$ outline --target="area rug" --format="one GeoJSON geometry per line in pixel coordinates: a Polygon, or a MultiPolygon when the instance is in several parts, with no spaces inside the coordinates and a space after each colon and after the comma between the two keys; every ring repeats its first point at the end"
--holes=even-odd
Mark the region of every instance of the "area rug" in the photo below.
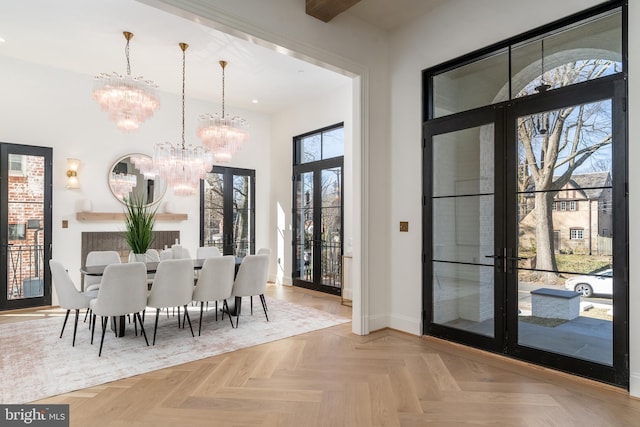
{"type": "Polygon", "coordinates": [[[125,337],[116,338],[110,330],[106,332],[102,356],[98,357],[100,338],[100,322],[96,328],[94,344],[90,344],[91,330],[80,319],[75,346],[71,346],[73,330],[73,319],[70,315],[63,337],[59,338],[63,318],[48,318],[0,325],[0,404],[20,404],[102,384],[116,380],[237,350],[348,322],[350,319],[280,300],[269,299],[268,323],[258,301],[252,316],[247,303],[243,304],[243,312],[237,329],[232,329],[228,318],[215,320],[215,311],[210,307],[203,317],[202,335],[198,337],[199,306],[188,307],[196,338],[191,336],[188,326],[184,329],[178,329],[177,317],[169,317],[161,312],[157,334],[156,345],[152,347],[154,316],[147,311],[145,326],[150,346],[146,346],[143,336],[134,336],[133,324],[127,325],[125,337]]]}

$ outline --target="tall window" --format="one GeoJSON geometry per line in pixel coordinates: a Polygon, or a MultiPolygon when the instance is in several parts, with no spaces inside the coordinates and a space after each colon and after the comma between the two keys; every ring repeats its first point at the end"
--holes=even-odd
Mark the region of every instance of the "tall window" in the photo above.
{"type": "Polygon", "coordinates": [[[295,285],[337,294],[341,292],[341,268],[343,248],[343,166],[344,144],[344,127],[341,123],[336,125],[294,137],[293,196],[294,216],[293,279],[295,285]]]}

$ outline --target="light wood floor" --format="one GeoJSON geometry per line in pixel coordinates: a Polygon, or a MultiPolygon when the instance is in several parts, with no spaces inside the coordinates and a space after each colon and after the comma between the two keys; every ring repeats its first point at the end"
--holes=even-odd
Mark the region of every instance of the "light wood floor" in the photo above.
{"type": "MultiPolygon", "coordinates": [[[[632,398],[623,390],[429,337],[419,337],[387,329],[362,336],[352,335],[350,323],[170,368],[35,402],[69,404],[72,426],[366,426],[446,426],[469,425],[524,426],[640,426],[640,400],[632,398]]],[[[267,298],[279,298],[339,314],[350,315],[350,308],[341,305],[339,298],[291,287],[268,285],[267,298]]],[[[59,310],[34,310],[1,315],[0,322],[17,321],[40,315],[60,315],[59,310]]]]}

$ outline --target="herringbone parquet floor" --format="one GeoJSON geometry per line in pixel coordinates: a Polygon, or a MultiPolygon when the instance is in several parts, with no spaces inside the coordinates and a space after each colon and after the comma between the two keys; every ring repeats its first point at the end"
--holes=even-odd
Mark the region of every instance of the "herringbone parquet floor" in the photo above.
{"type": "MultiPolygon", "coordinates": [[[[388,329],[362,336],[352,335],[350,323],[138,376],[48,399],[39,403],[69,403],[72,426],[362,426],[446,426],[471,425],[516,426],[640,426],[640,400],[630,397],[626,391],[432,338],[413,336],[388,329]]],[[[295,288],[269,285],[267,298],[281,298],[337,313],[349,314],[349,308],[342,306],[337,298],[295,288]]]]}

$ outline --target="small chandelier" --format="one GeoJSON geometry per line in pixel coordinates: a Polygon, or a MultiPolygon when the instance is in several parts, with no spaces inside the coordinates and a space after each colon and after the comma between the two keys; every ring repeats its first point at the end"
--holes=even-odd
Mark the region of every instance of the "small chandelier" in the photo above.
{"type": "Polygon", "coordinates": [[[200,117],[197,134],[202,140],[204,145],[212,151],[216,162],[221,163],[226,163],[230,161],[232,156],[248,139],[248,134],[245,130],[248,124],[246,120],[236,116],[225,115],[225,68],[228,62],[223,60],[218,62],[222,69],[222,114],[205,114],[200,117]]]}
{"type": "Polygon", "coordinates": [[[107,112],[111,120],[115,122],[118,128],[124,132],[130,132],[138,129],[140,124],[152,116],[159,106],[159,100],[155,93],[156,85],[151,81],[145,80],[141,77],[132,77],[131,72],[129,54],[129,44],[134,35],[130,32],[123,32],[126,42],[125,52],[127,64],[127,75],[123,76],[116,72],[110,73],[102,73],[96,76],[96,83],[93,93],[93,97],[98,103],[103,111],[107,112]]]}
{"type": "Polygon", "coordinates": [[[213,167],[213,157],[208,149],[200,146],[185,145],[185,52],[188,47],[187,43],[179,43],[183,56],[182,73],[182,128],[181,145],[175,146],[168,142],[155,144],[153,156],[153,168],[161,177],[165,179],[168,185],[173,188],[174,194],[178,196],[189,196],[195,194],[199,188],[200,182],[213,167]]]}

